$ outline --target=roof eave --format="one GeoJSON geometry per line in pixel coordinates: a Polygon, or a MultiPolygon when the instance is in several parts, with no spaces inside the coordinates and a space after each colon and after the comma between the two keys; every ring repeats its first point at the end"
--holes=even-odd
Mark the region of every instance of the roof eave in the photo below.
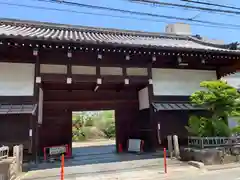
{"type": "Polygon", "coordinates": [[[49,43],[64,44],[68,44],[69,46],[84,45],[82,46],[89,45],[87,46],[95,45],[112,46],[122,48],[145,48],[150,49],[153,51],[160,50],[158,51],[165,50],[170,50],[168,51],[175,50],[189,52],[209,53],[215,53],[227,55],[240,55],[240,50],[224,50],[226,49],[220,50],[208,49],[208,50],[197,48],[174,47],[165,46],[165,47],[146,45],[141,45],[141,46],[133,44],[121,44],[108,42],[92,41],[84,41],[64,40],[60,40],[54,39],[48,38],[50,39],[31,37],[32,38],[28,37],[28,38],[20,36],[8,35],[9,36],[4,35],[0,35],[0,39],[5,40],[7,39],[8,40],[10,39],[15,40],[19,39],[25,41],[23,40],[35,42],[43,44],[47,42],[49,45],[49,43]]]}

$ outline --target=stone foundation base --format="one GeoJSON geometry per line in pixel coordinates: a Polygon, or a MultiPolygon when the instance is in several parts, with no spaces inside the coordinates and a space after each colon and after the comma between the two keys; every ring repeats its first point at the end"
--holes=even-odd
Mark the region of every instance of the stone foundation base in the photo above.
{"type": "Polygon", "coordinates": [[[240,159],[239,155],[231,153],[227,154],[223,149],[213,148],[205,149],[187,148],[180,148],[180,156],[182,161],[196,161],[204,163],[206,165],[223,164],[235,162],[239,162],[240,160],[240,159]]]}

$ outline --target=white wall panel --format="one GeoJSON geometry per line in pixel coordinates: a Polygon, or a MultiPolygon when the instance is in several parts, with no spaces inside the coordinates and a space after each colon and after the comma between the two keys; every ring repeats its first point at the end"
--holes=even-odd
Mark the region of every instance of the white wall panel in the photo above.
{"type": "Polygon", "coordinates": [[[159,69],[153,68],[152,73],[153,71],[153,87],[154,95],[183,95],[188,96],[190,95],[194,92],[201,89],[200,86],[200,82],[204,81],[205,80],[215,80],[217,79],[215,71],[195,70],[172,69],[159,69]]]}
{"type": "Polygon", "coordinates": [[[75,74],[80,74],[85,75],[83,74],[88,75],[95,75],[96,73],[96,67],[94,66],[72,66],[72,73],[75,74]]]}
{"type": "Polygon", "coordinates": [[[222,80],[228,81],[226,82],[231,86],[235,88],[238,88],[239,90],[240,86],[240,73],[238,72],[236,72],[236,73],[228,75],[222,78],[222,80]]]}
{"type": "Polygon", "coordinates": [[[67,72],[67,66],[65,65],[59,65],[45,64],[41,64],[40,67],[40,73],[46,73],[61,74],[66,74],[67,72]]]}
{"type": "Polygon", "coordinates": [[[122,75],[123,73],[122,72],[122,68],[118,67],[101,67],[100,70],[100,74],[103,75],[122,75]]]}
{"type": "Polygon", "coordinates": [[[134,76],[147,76],[147,72],[148,74],[147,69],[148,68],[127,68],[126,72],[127,70],[127,75],[134,76]]]}
{"type": "Polygon", "coordinates": [[[0,96],[29,96],[33,95],[34,81],[34,64],[18,63],[0,63],[0,96]]]}
{"type": "Polygon", "coordinates": [[[231,128],[233,128],[239,125],[238,124],[239,117],[228,117],[228,126],[231,128]]]}
{"type": "Polygon", "coordinates": [[[139,110],[146,109],[150,107],[149,98],[149,94],[148,87],[146,87],[142,89],[138,92],[139,104],[139,110]]]}

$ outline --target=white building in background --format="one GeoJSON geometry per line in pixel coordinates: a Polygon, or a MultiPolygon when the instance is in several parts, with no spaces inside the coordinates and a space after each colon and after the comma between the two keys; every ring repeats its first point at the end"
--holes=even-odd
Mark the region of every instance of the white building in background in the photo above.
{"type": "Polygon", "coordinates": [[[223,77],[222,80],[224,80],[231,86],[238,89],[240,88],[240,72],[236,72],[236,73],[223,77]]]}
{"type": "MultiPolygon", "coordinates": [[[[237,72],[235,73],[222,78],[222,80],[224,80],[231,86],[237,89],[240,89],[240,72],[237,72]]],[[[237,120],[240,119],[240,117],[230,117],[228,120],[228,124],[230,128],[233,128],[237,126],[238,125],[237,120]]]]}

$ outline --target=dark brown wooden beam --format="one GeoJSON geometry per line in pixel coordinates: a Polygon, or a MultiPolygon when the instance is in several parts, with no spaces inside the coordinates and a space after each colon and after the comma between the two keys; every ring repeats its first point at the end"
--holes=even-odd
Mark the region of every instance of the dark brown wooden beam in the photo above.
{"type": "Polygon", "coordinates": [[[30,143],[28,153],[31,154],[33,153],[34,142],[35,142],[33,135],[33,131],[35,130],[35,121],[34,116],[31,116],[29,120],[29,125],[30,129],[29,130],[29,139],[30,143]],[[31,130],[31,135],[30,133],[31,130]]]}
{"type": "Polygon", "coordinates": [[[144,84],[148,85],[149,80],[148,82],[149,79],[148,76],[128,76],[128,77],[130,84],[144,84]]]}
{"type": "MultiPolygon", "coordinates": [[[[200,64],[201,60],[200,56],[191,56],[191,54],[195,54],[198,52],[193,52],[188,55],[183,57],[188,63],[189,61],[189,66],[185,67],[178,67],[172,63],[177,56],[176,50],[171,50],[171,53],[175,52],[174,56],[171,55],[169,56],[166,49],[164,56],[163,53],[160,55],[156,54],[156,62],[152,64],[154,68],[167,68],[200,69],[213,70],[217,65],[220,67],[229,66],[234,63],[238,56],[232,56],[228,58],[225,58],[225,55],[215,54],[214,58],[206,57],[202,56],[202,58],[206,58],[208,62],[207,64],[200,64]]],[[[105,51],[103,55],[103,59],[101,61],[101,65],[108,67],[121,67],[124,62],[127,67],[147,67],[148,62],[153,56],[153,54],[134,54],[132,50],[132,54],[130,54],[131,58],[128,62],[125,59],[125,54],[122,52],[109,52],[105,51]]],[[[35,58],[32,54],[33,47],[26,46],[20,47],[0,45],[0,62],[14,62],[35,63],[35,58]]],[[[66,49],[58,48],[59,49],[54,48],[50,49],[46,48],[40,48],[41,54],[41,64],[57,64],[66,65],[68,61],[68,57],[66,55],[66,49]]],[[[95,66],[97,61],[97,55],[101,52],[91,51],[90,48],[87,52],[79,50],[75,50],[73,53],[74,55],[72,59],[72,65],[82,65],[95,66]]],[[[142,50],[146,51],[145,47],[142,50]]],[[[180,54],[182,52],[178,50],[180,54]]],[[[40,44],[39,42],[35,44],[40,44]]]]}
{"type": "Polygon", "coordinates": [[[152,79],[152,63],[149,63],[147,69],[148,78],[151,79],[152,79]]]}
{"type": "Polygon", "coordinates": [[[72,90],[71,85],[72,87],[72,81],[73,83],[72,78],[72,57],[73,55],[71,51],[69,50],[67,53],[68,60],[67,69],[67,77],[66,82],[68,85],[68,91],[71,91],[72,90]]]}
{"type": "MultiPolygon", "coordinates": [[[[72,77],[72,84],[90,83],[95,83],[95,84],[100,86],[102,84],[124,84],[125,80],[126,79],[130,80],[129,81],[129,84],[148,84],[149,80],[149,77],[147,76],[127,76],[127,78],[124,78],[124,76],[120,75],[98,75],[100,76],[94,75],[87,75],[73,74],[72,77]],[[99,80],[100,82],[97,81],[99,80]]],[[[67,74],[65,74],[41,73],[40,76],[43,83],[65,83],[66,85],[66,80],[67,74]]]]}
{"type": "Polygon", "coordinates": [[[73,52],[69,51],[67,53],[68,58],[67,69],[67,77],[71,78],[72,76],[72,53],[73,52]]]}
{"type": "MultiPolygon", "coordinates": [[[[107,67],[122,67],[124,63],[126,67],[147,67],[148,62],[152,57],[152,55],[141,55],[135,54],[131,55],[131,60],[126,61],[123,53],[111,53],[105,52],[101,61],[101,65],[107,67]]],[[[35,59],[32,55],[32,48],[26,47],[19,48],[12,47],[8,47],[2,48],[1,45],[0,52],[0,62],[18,62],[31,63],[35,63],[35,59]]],[[[66,49],[41,49],[41,64],[52,64],[67,65],[69,59],[66,55],[66,49]]],[[[183,68],[190,69],[213,69],[216,65],[223,66],[230,65],[233,61],[233,59],[229,60],[230,59],[219,59],[209,60],[209,64],[204,65],[198,62],[202,61],[197,57],[183,57],[189,62],[191,62],[188,67],[183,68]]],[[[95,66],[99,60],[96,58],[98,54],[97,52],[88,52],[74,51],[73,56],[71,61],[73,66],[74,65],[91,66],[95,66]]],[[[156,61],[153,65],[154,68],[180,68],[182,67],[177,67],[172,63],[176,57],[177,56],[170,56],[164,55],[166,56],[158,56],[156,61]]]]}
{"type": "Polygon", "coordinates": [[[117,100],[111,101],[113,100],[105,101],[96,101],[93,100],[89,101],[46,101],[45,100],[44,105],[65,105],[74,104],[78,105],[97,104],[106,104],[117,103],[115,104],[122,103],[129,103],[138,102],[138,100],[117,100]]]}
{"type": "Polygon", "coordinates": [[[73,83],[73,84],[86,83],[96,83],[97,76],[95,75],[84,75],[78,74],[74,74],[72,75],[73,83]]]}
{"type": "Polygon", "coordinates": [[[158,62],[170,57],[175,57],[179,54],[181,55],[185,55],[185,58],[191,58],[195,59],[201,57],[211,59],[215,59],[216,64],[221,64],[222,60],[226,60],[230,62],[235,59],[239,59],[239,53],[223,52],[214,52],[202,50],[183,49],[179,48],[175,49],[171,48],[165,48],[159,49],[147,47],[127,47],[107,45],[91,44],[84,44],[86,45],[76,43],[68,44],[68,42],[60,41],[43,41],[29,40],[20,38],[10,39],[10,38],[1,40],[4,44],[0,48],[0,61],[8,60],[15,61],[21,60],[22,61],[34,62],[34,58],[31,56],[32,52],[32,48],[38,46],[43,58],[42,61],[45,63],[54,62],[58,64],[63,62],[67,60],[65,53],[68,48],[74,49],[74,45],[78,48],[74,52],[74,59],[73,61],[79,64],[83,61],[90,63],[95,61],[96,54],[104,52],[103,51],[105,48],[103,61],[107,62],[114,60],[116,64],[120,61],[117,60],[121,59],[120,64],[124,59],[125,54],[128,53],[131,57],[131,61],[128,63],[136,62],[137,66],[141,63],[146,64],[155,54],[158,62]],[[80,50],[79,47],[81,46],[89,49],[87,50],[80,50]],[[11,45],[7,44],[11,41],[11,45]],[[84,55],[85,59],[81,57],[84,55]],[[13,45],[17,43],[17,46],[13,45]],[[62,46],[65,47],[63,50],[62,46]]]}
{"type": "Polygon", "coordinates": [[[35,102],[34,96],[0,96],[0,102],[3,104],[34,104],[35,102]]]}
{"type": "Polygon", "coordinates": [[[115,84],[121,84],[119,83],[123,84],[124,82],[124,78],[125,80],[124,76],[118,75],[101,75],[103,85],[104,84],[108,83],[112,84],[110,83],[115,84]]]}
{"type": "MultiPolygon", "coordinates": [[[[35,57],[35,66],[34,83],[34,92],[33,97],[34,95],[35,102],[38,106],[39,102],[39,90],[41,82],[40,69],[40,59],[39,50],[38,48],[34,48],[32,54],[33,52],[33,57],[35,57]]],[[[32,120],[33,121],[32,124],[32,157],[36,164],[38,161],[38,155],[39,137],[39,133],[38,118],[38,114],[39,110],[37,109],[40,107],[37,107],[36,112],[36,114],[32,120]]]]}
{"type": "Polygon", "coordinates": [[[97,57],[95,57],[96,61],[96,74],[97,80],[96,78],[96,83],[93,90],[95,92],[99,90],[102,83],[101,70],[101,66],[100,64],[102,60],[102,56],[101,54],[97,54],[97,57]]]}
{"type": "Polygon", "coordinates": [[[126,65],[128,60],[124,61],[124,62],[122,66],[122,73],[123,77],[122,75],[123,78],[123,82],[119,84],[116,90],[118,92],[122,91],[124,88],[124,87],[129,85],[129,83],[128,85],[129,81],[127,73],[127,66],[126,65]]]}
{"type": "Polygon", "coordinates": [[[65,74],[55,74],[45,73],[41,73],[41,76],[40,74],[43,83],[65,83],[66,85],[66,81],[67,75],[65,74]]]}
{"type": "Polygon", "coordinates": [[[165,95],[167,96],[153,96],[153,102],[189,102],[189,96],[169,96],[165,95]]]}

